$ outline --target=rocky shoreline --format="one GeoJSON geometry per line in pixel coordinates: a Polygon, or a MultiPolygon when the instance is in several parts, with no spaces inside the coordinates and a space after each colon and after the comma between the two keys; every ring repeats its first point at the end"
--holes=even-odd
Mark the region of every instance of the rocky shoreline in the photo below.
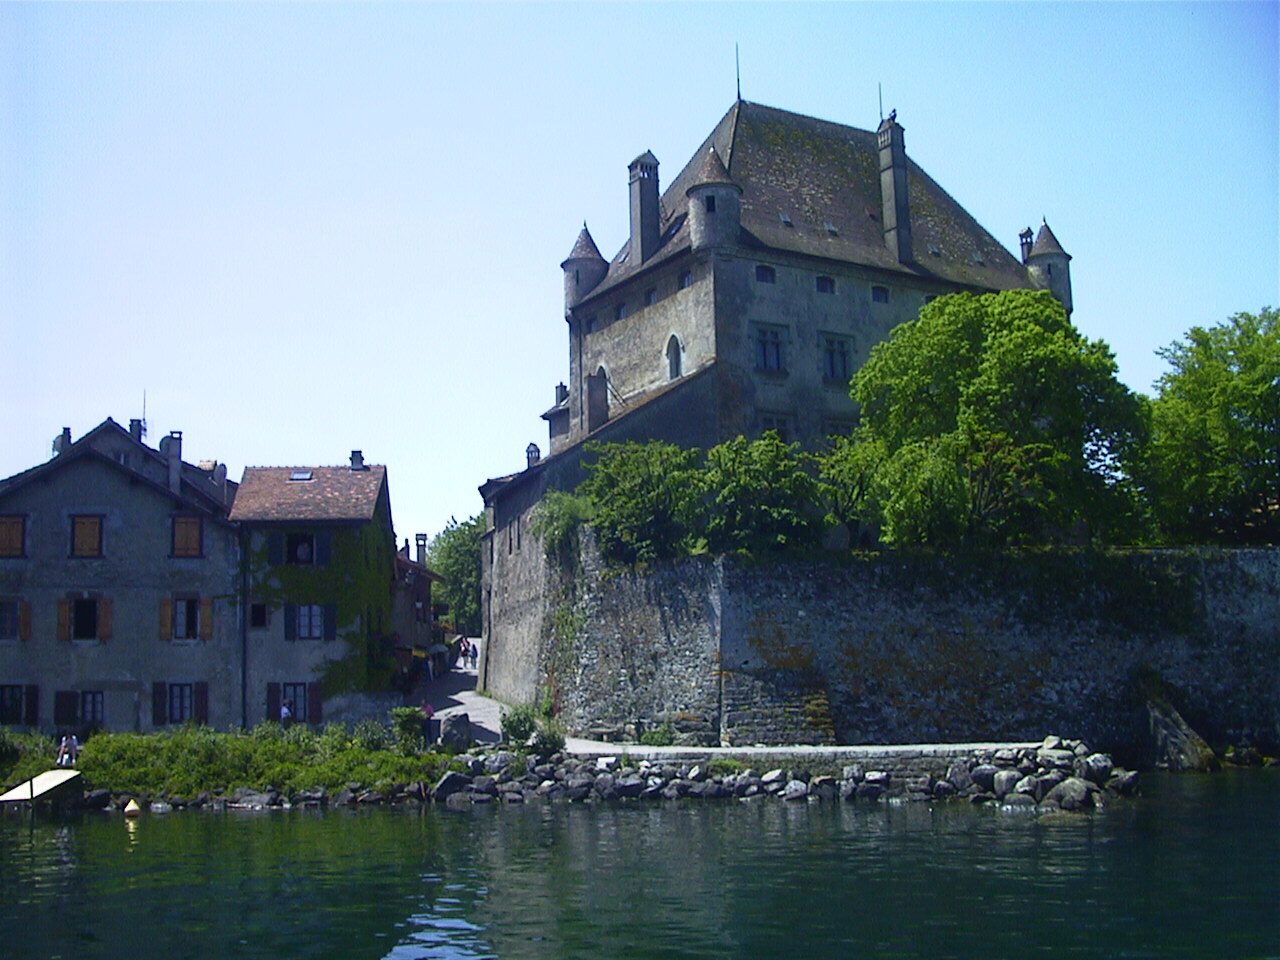
{"type": "Polygon", "coordinates": [[[183,809],[264,810],[306,807],[439,804],[453,808],[494,803],[522,803],[780,799],[784,801],[903,802],[959,801],[1044,812],[1089,810],[1137,792],[1138,773],[1115,766],[1110,757],[1078,741],[1051,736],[1036,746],[979,751],[968,757],[921,757],[908,769],[886,770],[858,763],[833,771],[778,767],[760,772],[733,758],[696,761],[633,760],[625,754],[583,760],[559,753],[543,759],[503,749],[459,756],[465,770],[445,772],[434,784],[423,781],[395,785],[382,790],[353,782],[333,793],[318,789],[287,794],[269,787],[194,797],[143,797],[97,789],[86,794],[77,806],[88,809],[121,810],[133,799],[154,814],[183,809]]]}

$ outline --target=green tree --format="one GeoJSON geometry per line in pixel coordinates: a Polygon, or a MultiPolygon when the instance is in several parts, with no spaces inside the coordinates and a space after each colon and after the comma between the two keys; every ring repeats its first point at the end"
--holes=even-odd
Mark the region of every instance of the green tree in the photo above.
{"type": "Polygon", "coordinates": [[[587,449],[596,455],[596,461],[584,464],[588,475],[576,491],[590,500],[592,520],[602,554],[612,560],[629,564],[671,559],[688,554],[692,547],[692,533],[702,493],[702,479],[697,463],[700,453],[696,450],[684,450],[668,443],[653,441],[644,443],[594,444],[587,449]]]}
{"type": "Polygon", "coordinates": [[[1151,403],[1150,487],[1154,509],[1164,534],[1173,540],[1238,544],[1280,542],[1280,315],[1270,307],[1256,314],[1240,313],[1210,328],[1193,327],[1185,337],[1158,352],[1173,368],[1157,382],[1158,395],[1151,403]]]}
{"type": "Polygon", "coordinates": [[[785,444],[775,431],[768,431],[761,438],[750,441],[741,436],[712,448],[707,452],[704,482],[708,497],[703,527],[709,548],[716,553],[736,551],[762,552],[777,551],[801,545],[810,539],[820,512],[817,484],[807,469],[797,444],[785,444]]]}
{"type": "Polygon", "coordinates": [[[481,629],[480,602],[481,562],[481,542],[485,529],[485,516],[481,514],[461,523],[451,517],[446,527],[429,542],[427,549],[427,565],[445,578],[445,584],[435,586],[436,595],[449,606],[449,616],[456,632],[471,636],[479,635],[481,629]]]}
{"type": "Polygon", "coordinates": [[[871,354],[852,382],[851,396],[860,404],[862,420],[854,444],[839,448],[824,474],[832,476],[878,462],[862,513],[878,516],[886,542],[951,546],[1133,536],[1138,512],[1134,490],[1126,471],[1144,440],[1139,400],[1115,378],[1115,362],[1105,342],[1087,340],[1072,326],[1059,303],[1047,292],[1011,291],[988,295],[953,294],[926,304],[917,320],[900,325],[871,354]],[[857,444],[876,444],[873,454],[851,452],[857,444]],[[862,465],[848,461],[861,455],[862,465]]]}

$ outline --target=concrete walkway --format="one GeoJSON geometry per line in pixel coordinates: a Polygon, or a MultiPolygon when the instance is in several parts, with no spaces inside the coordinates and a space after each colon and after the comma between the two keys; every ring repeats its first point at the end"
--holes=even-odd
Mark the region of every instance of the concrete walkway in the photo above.
{"type": "MultiPolygon", "coordinates": [[[[763,765],[771,762],[775,765],[802,760],[813,763],[865,762],[877,759],[909,760],[920,757],[966,757],[1002,749],[1030,749],[1040,746],[1040,742],[1015,742],[839,746],[810,746],[806,745],[723,747],[652,746],[594,741],[571,737],[566,739],[566,752],[584,758],[626,755],[634,760],[697,760],[732,756],[763,765]]],[[[436,718],[463,713],[468,713],[477,742],[488,746],[500,742],[502,704],[476,692],[477,671],[459,666],[451,672],[428,683],[420,684],[410,702],[417,705],[426,699],[433,705],[436,718]]]]}

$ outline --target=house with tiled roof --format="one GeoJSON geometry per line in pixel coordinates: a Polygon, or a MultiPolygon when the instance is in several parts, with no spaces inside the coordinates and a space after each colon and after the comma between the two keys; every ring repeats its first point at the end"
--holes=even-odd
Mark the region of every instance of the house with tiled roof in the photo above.
{"type": "Polygon", "coordinates": [[[585,225],[563,263],[564,315],[569,335],[568,372],[547,412],[550,457],[531,444],[524,469],[481,486],[490,525],[484,558],[485,652],[481,681],[503,698],[528,701],[540,680],[536,644],[547,614],[541,550],[522,550],[529,514],[547,489],[571,489],[581,478],[583,441],[661,440],[703,448],[770,430],[811,447],[852,429],[858,413],[849,395],[850,378],[894,326],[915,318],[926,301],[951,292],[1046,288],[1071,311],[1070,259],[1045,223],[1036,237],[1024,230],[1016,258],[907,154],[904,128],[893,112],[873,132],[740,100],[727,112],[664,191],[659,186],[659,160],[647,150],[628,165],[629,237],[612,259],[605,259],[585,225]]]}
{"type": "Polygon", "coordinates": [[[246,601],[246,683],[252,721],[279,718],[282,705],[289,705],[293,720],[314,723],[339,717],[344,695],[390,689],[397,667],[394,617],[397,555],[385,466],[366,464],[360,451],[353,451],[348,466],[246,467],[229,518],[241,528],[246,601]]]}
{"type": "Polygon", "coordinates": [[[0,482],[0,724],[84,733],[96,727],[145,731],[191,721],[227,726],[242,723],[237,654],[239,648],[238,539],[228,514],[236,489],[222,464],[210,461],[192,465],[182,459],[182,433],[175,431],[162,438],[157,450],[144,443],[144,422],[133,419],[127,430],[109,418],[74,443],[67,428],[54,441],[52,459],[0,482]]]}

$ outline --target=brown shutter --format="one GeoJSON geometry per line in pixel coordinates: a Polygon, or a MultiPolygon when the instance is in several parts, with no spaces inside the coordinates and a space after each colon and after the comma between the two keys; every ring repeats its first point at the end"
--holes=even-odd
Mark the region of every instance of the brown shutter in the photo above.
{"type": "Polygon", "coordinates": [[[63,598],[58,601],[58,609],[57,640],[63,642],[70,642],[70,610],[71,602],[68,598],[63,598]]]}
{"type": "Polygon", "coordinates": [[[36,727],[39,721],[38,717],[39,689],[38,685],[27,685],[24,690],[24,725],[30,727],[36,727]]]}
{"type": "Polygon", "coordinates": [[[281,697],[281,684],[272,682],[267,684],[266,720],[271,721],[279,721],[280,717],[281,697]]]}
{"type": "Polygon", "coordinates": [[[163,641],[168,640],[172,638],[173,611],[173,604],[172,599],[167,597],[161,599],[159,603],[159,639],[163,641]]]}
{"type": "Polygon", "coordinates": [[[103,642],[112,640],[113,618],[112,600],[108,598],[98,600],[98,639],[103,642]]]}
{"type": "Polygon", "coordinates": [[[152,723],[155,727],[165,726],[167,722],[167,683],[160,681],[153,682],[152,699],[153,714],[152,723]]]}
{"type": "Polygon", "coordinates": [[[79,694],[75,691],[57,690],[54,696],[54,725],[60,727],[68,727],[75,726],[78,721],[79,694]]]}
{"type": "Polygon", "coordinates": [[[196,724],[208,724],[208,683],[204,681],[199,681],[193,684],[193,711],[196,724]]]}
{"type": "Polygon", "coordinates": [[[200,600],[199,617],[199,636],[201,640],[207,642],[212,640],[213,634],[213,597],[205,597],[200,600]]]}
{"type": "Polygon", "coordinates": [[[307,722],[314,725],[322,721],[322,700],[320,683],[307,683],[307,722]]]}
{"type": "Polygon", "coordinates": [[[24,601],[19,601],[19,639],[24,642],[30,640],[31,630],[31,607],[30,602],[24,601]]]}

